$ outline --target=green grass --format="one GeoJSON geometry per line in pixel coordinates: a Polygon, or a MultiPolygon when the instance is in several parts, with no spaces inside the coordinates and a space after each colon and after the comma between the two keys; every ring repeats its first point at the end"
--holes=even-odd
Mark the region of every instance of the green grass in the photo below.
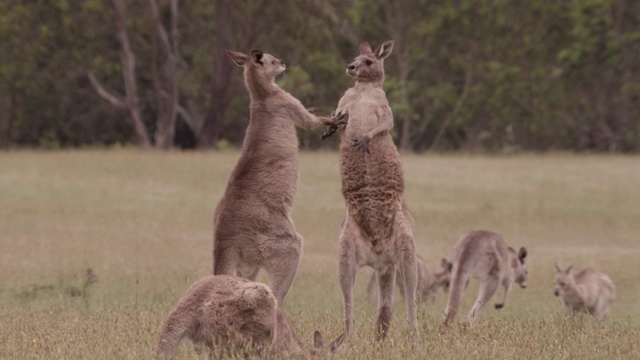
{"type": "MultiPolygon", "coordinates": [[[[488,305],[470,329],[457,324],[441,333],[445,296],[439,294],[435,302],[419,308],[420,343],[413,349],[407,342],[406,310],[398,293],[389,339],[379,344],[373,341],[375,306],[366,302],[365,287],[371,270],[360,270],[355,291],[356,334],[339,352],[337,358],[462,359],[640,358],[640,158],[636,156],[582,156],[567,154],[503,156],[423,156],[403,154],[407,198],[417,223],[415,240],[419,252],[433,264],[450,255],[452,245],[464,231],[485,228],[501,233],[511,246],[529,248],[529,289],[513,289],[506,308],[498,312],[488,305]],[[586,317],[573,322],[564,320],[562,307],[552,293],[555,260],[580,267],[593,266],[609,274],[618,288],[609,320],[601,325],[586,317]]],[[[234,151],[216,152],[147,152],[125,149],[48,152],[14,151],[0,153],[0,359],[59,358],[151,358],[164,316],[192,282],[212,271],[212,214],[239,153],[234,151]],[[93,269],[99,280],[81,292],[87,267],[93,269]]],[[[284,305],[300,336],[309,340],[317,327],[330,339],[342,332],[342,299],[337,280],[337,234],[344,210],[340,187],[337,152],[302,153],[301,176],[293,217],[304,240],[304,254],[298,275],[284,305]]],[[[473,283],[465,294],[460,318],[464,317],[475,296],[473,283]]],[[[178,351],[179,357],[196,358],[186,340],[178,351]]]]}

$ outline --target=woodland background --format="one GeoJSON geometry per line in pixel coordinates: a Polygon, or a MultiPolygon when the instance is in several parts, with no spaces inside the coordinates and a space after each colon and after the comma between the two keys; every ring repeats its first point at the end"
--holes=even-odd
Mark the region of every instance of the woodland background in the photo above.
{"type": "MultiPolygon", "coordinates": [[[[225,48],[247,52],[255,47],[284,59],[289,67],[277,82],[308,106],[318,107],[321,115],[329,114],[352,81],[343,70],[357,52],[358,44],[366,39],[375,47],[388,38],[396,41],[394,52],[386,62],[386,89],[396,120],[394,136],[400,148],[419,152],[460,150],[497,152],[566,150],[584,152],[640,152],[640,0],[534,0],[530,1],[424,0],[308,0],[304,1],[162,0],[0,0],[0,148],[30,147],[47,148],[128,145],[162,148],[219,148],[241,145],[248,118],[248,99],[240,70],[224,55],[225,48]]],[[[303,148],[335,147],[336,138],[321,144],[318,131],[300,133],[303,148]]]]}

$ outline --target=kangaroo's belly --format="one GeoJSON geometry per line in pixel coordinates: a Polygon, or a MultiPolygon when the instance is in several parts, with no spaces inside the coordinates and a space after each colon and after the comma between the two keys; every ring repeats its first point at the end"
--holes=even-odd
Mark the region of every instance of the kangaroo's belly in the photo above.
{"type": "Polygon", "coordinates": [[[379,240],[391,236],[394,220],[403,195],[404,183],[402,167],[397,150],[389,134],[373,138],[369,144],[370,154],[365,153],[347,141],[343,141],[341,148],[341,162],[342,192],[349,212],[361,229],[364,236],[379,240]]]}

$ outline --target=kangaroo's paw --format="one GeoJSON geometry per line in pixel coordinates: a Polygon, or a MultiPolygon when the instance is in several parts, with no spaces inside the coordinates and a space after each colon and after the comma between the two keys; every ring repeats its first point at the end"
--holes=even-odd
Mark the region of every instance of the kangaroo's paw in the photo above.
{"type": "Polygon", "coordinates": [[[309,107],[305,109],[310,113],[313,113],[319,110],[317,107],[309,107]]]}
{"type": "Polygon", "coordinates": [[[496,303],[495,305],[495,309],[498,309],[499,310],[503,308],[504,306],[504,304],[502,303],[496,303]]]}
{"type": "Polygon", "coordinates": [[[366,137],[362,137],[358,139],[353,139],[353,146],[357,148],[359,150],[369,155],[370,155],[370,150],[368,145],[369,141],[370,140],[366,137]]]}

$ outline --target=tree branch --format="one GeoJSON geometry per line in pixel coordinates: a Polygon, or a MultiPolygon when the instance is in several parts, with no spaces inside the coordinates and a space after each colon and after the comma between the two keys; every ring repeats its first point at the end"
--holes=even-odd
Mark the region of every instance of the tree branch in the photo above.
{"type": "Polygon", "coordinates": [[[114,94],[105,87],[99,81],[91,71],[87,71],[87,75],[89,79],[92,86],[98,94],[103,98],[109,102],[114,106],[121,109],[127,109],[128,105],[124,99],[120,96],[114,94]]]}
{"type": "Polygon", "coordinates": [[[446,129],[452,121],[458,114],[461,109],[469,90],[471,82],[471,70],[467,69],[465,73],[465,80],[461,94],[459,97],[453,110],[445,120],[440,127],[429,149],[431,151],[435,150],[441,139],[446,129]]]}

